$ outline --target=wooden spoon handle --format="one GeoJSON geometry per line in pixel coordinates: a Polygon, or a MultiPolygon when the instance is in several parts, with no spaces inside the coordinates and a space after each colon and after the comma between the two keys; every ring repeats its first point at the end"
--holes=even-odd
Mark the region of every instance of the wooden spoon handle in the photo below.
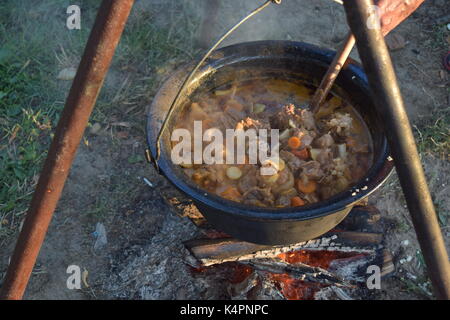
{"type": "MultiPolygon", "coordinates": [[[[384,35],[386,35],[404,20],[422,4],[426,0],[379,0],[375,2],[378,7],[378,14],[380,14],[380,26],[384,35]]],[[[322,80],[313,97],[310,104],[310,110],[316,114],[319,108],[327,96],[334,82],[345,63],[355,43],[355,39],[351,32],[346,37],[344,44],[337,52],[325,75],[322,80]]]]}
{"type": "Polygon", "coordinates": [[[355,43],[355,38],[351,32],[347,34],[345,41],[343,45],[337,52],[327,71],[315,93],[311,101],[310,106],[310,110],[314,113],[318,112],[319,107],[323,102],[327,96],[337,77],[340,71],[344,65],[355,43]]]}

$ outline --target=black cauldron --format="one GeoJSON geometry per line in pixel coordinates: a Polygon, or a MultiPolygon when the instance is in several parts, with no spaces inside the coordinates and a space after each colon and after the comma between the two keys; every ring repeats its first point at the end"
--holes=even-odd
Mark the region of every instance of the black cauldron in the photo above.
{"type": "MultiPolygon", "coordinates": [[[[216,50],[199,70],[190,83],[175,110],[173,119],[169,120],[168,127],[161,139],[161,153],[158,165],[161,173],[176,187],[193,201],[200,211],[214,227],[242,240],[262,244],[273,245],[290,244],[312,239],[321,235],[334,227],[345,218],[354,205],[378,188],[388,177],[393,167],[393,162],[389,155],[389,150],[384,131],[385,129],[378,110],[373,103],[366,76],[360,65],[351,60],[341,72],[333,88],[333,92],[350,102],[360,114],[370,130],[374,147],[373,165],[362,179],[348,191],[342,192],[324,201],[300,207],[284,208],[264,208],[249,206],[227,200],[205,191],[187,178],[180,167],[171,163],[170,152],[170,137],[171,129],[187,100],[199,90],[208,90],[231,82],[257,78],[274,78],[305,82],[317,86],[332,60],[335,52],[304,43],[288,41],[258,41],[233,45],[216,50]]],[[[163,84],[148,110],[147,135],[151,157],[156,158],[156,139],[166,114],[183,82],[193,65],[188,65],[176,72],[163,84]]]]}

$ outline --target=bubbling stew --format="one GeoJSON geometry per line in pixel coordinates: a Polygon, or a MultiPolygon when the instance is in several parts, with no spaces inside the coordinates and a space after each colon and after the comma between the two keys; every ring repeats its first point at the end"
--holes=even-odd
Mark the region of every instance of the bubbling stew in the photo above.
{"type": "MultiPolygon", "coordinates": [[[[372,163],[373,155],[373,146],[368,128],[358,113],[347,101],[336,95],[330,96],[315,116],[307,108],[315,88],[306,83],[295,83],[287,80],[275,79],[257,79],[226,85],[195,95],[187,104],[175,122],[173,129],[184,128],[194,135],[194,121],[201,122],[203,131],[212,128],[218,129],[226,136],[226,129],[242,130],[279,129],[279,149],[277,162],[249,161],[248,145],[243,163],[197,164],[188,161],[180,165],[185,175],[201,188],[218,196],[247,205],[274,208],[293,207],[316,203],[348,189],[364,176],[372,163]],[[260,168],[267,165],[272,165],[274,170],[271,174],[262,174],[260,168]]],[[[223,154],[227,154],[226,139],[223,138],[223,154]]],[[[172,140],[172,149],[177,144],[172,140]]],[[[202,142],[203,149],[208,143],[202,142]]]]}

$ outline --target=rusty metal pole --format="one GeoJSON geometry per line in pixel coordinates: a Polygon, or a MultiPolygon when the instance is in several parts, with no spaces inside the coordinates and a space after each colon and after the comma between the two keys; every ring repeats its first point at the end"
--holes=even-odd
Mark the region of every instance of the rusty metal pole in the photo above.
{"type": "Polygon", "coordinates": [[[54,211],[58,202],[75,155],[109,67],[116,48],[134,2],[134,0],[104,0],[101,4],[76,75],[68,96],[42,171],[7,271],[6,277],[0,292],[0,299],[21,299],[25,290],[54,211]]]}
{"type": "Polygon", "coordinates": [[[389,53],[382,32],[377,22],[372,19],[377,19],[372,0],[345,0],[344,5],[349,25],[355,37],[357,46],[371,89],[374,100],[382,112],[386,133],[394,159],[395,165],[420,246],[427,266],[428,274],[432,282],[435,294],[438,299],[450,299],[450,266],[447,252],[434,207],[417,150],[411,127],[405,110],[403,101],[389,53]]]}

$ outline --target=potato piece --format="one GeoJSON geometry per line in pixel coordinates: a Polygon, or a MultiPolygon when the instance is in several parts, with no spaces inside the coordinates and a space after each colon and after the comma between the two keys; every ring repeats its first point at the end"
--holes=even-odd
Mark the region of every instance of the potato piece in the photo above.
{"type": "Polygon", "coordinates": [[[272,192],[276,194],[280,194],[282,192],[290,189],[294,187],[294,183],[295,183],[294,177],[292,173],[289,169],[287,169],[280,172],[279,177],[276,182],[272,187],[272,192]]]}
{"type": "Polygon", "coordinates": [[[320,154],[322,150],[317,148],[311,148],[310,151],[311,158],[314,160],[317,160],[318,155],[320,154]]]}
{"type": "Polygon", "coordinates": [[[282,140],[288,139],[290,135],[290,129],[286,129],[279,135],[279,139],[282,140]]]}
{"type": "Polygon", "coordinates": [[[256,103],[255,105],[254,103],[253,112],[255,113],[259,113],[264,111],[266,107],[265,105],[260,103],[256,103]]]}
{"type": "Polygon", "coordinates": [[[240,168],[233,166],[232,167],[228,167],[226,171],[226,174],[229,179],[234,180],[240,179],[242,175],[242,172],[240,168]]]}

